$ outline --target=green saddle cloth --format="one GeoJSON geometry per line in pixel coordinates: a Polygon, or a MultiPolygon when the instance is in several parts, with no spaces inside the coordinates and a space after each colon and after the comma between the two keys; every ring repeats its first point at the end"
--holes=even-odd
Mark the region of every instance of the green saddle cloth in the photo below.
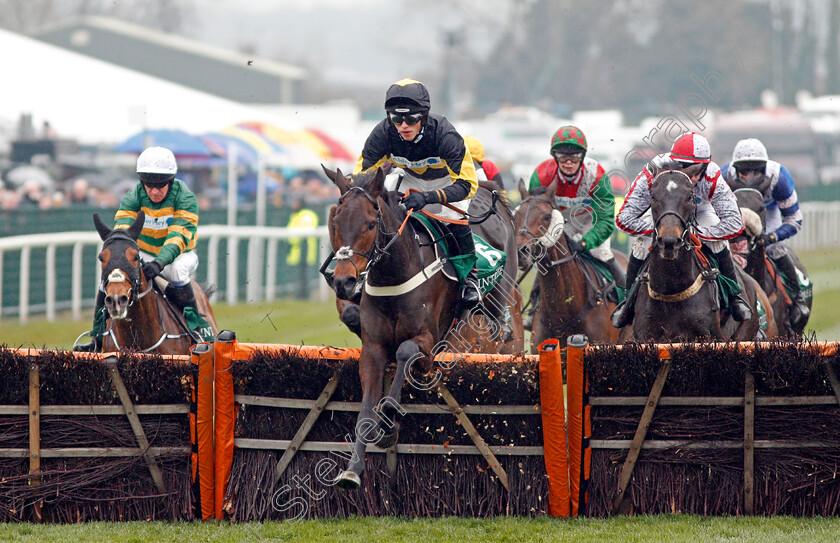
{"type": "Polygon", "coordinates": [[[479,284],[482,294],[485,294],[492,290],[504,272],[504,267],[506,260],[506,253],[494,247],[481,237],[473,232],[473,237],[475,245],[475,255],[467,255],[449,256],[450,250],[445,241],[446,237],[444,233],[436,222],[421,214],[413,214],[412,218],[417,220],[427,227],[437,242],[443,255],[453,264],[458,280],[462,284],[467,275],[473,267],[477,267],[479,284]]]}
{"type": "MultiPolygon", "coordinates": [[[[587,252],[585,251],[578,254],[592,264],[595,269],[606,281],[606,283],[614,282],[614,278],[608,264],[596,258],[587,252]]],[[[620,303],[625,300],[626,294],[626,290],[616,284],[614,288],[617,298],[616,303],[620,303]]]]}

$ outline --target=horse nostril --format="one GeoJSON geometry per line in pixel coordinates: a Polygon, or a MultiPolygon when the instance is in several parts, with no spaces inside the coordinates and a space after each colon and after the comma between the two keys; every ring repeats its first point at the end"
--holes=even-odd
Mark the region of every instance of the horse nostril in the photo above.
{"type": "Polygon", "coordinates": [[[105,304],[113,307],[114,301],[112,297],[113,296],[108,295],[105,298],[105,304]]]}
{"type": "Polygon", "coordinates": [[[124,305],[126,305],[128,301],[128,297],[125,295],[121,295],[119,298],[119,302],[121,306],[124,305]]]}

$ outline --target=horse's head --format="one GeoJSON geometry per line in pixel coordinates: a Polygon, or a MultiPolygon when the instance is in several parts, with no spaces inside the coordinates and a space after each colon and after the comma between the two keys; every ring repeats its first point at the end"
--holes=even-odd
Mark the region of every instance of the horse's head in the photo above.
{"type": "Polygon", "coordinates": [[[516,235],[516,243],[519,254],[519,266],[523,269],[537,262],[546,255],[548,249],[556,245],[563,235],[564,220],[563,215],[555,206],[554,201],[558,180],[556,179],[547,187],[538,187],[529,192],[526,188],[524,181],[520,179],[518,186],[522,201],[516,209],[514,216],[516,235]]]}
{"type": "Polygon", "coordinates": [[[674,170],[664,170],[656,174],[652,182],[651,193],[651,212],[654,223],[653,242],[652,246],[654,250],[658,250],[661,258],[665,260],[676,260],[680,248],[690,248],[689,232],[689,221],[690,215],[695,206],[693,191],[693,184],[689,176],[685,172],[674,170]]]}
{"type": "Polygon", "coordinates": [[[388,205],[387,192],[384,188],[385,174],[380,167],[374,172],[346,176],[339,170],[334,171],[324,168],[325,174],[339,187],[341,195],[337,205],[331,209],[328,221],[331,246],[338,261],[334,272],[333,283],[337,296],[341,299],[350,299],[361,274],[381,256],[376,242],[383,225],[382,208],[388,205]]]}
{"type": "Polygon", "coordinates": [[[137,298],[141,291],[143,282],[140,265],[139,247],[137,241],[145,221],[145,212],[140,211],[133,224],[127,229],[118,229],[112,230],[103,223],[98,213],[94,213],[93,217],[95,226],[104,243],[103,248],[98,257],[101,263],[102,287],[106,293],[105,306],[113,319],[123,319],[127,316],[128,308],[137,298]]]}

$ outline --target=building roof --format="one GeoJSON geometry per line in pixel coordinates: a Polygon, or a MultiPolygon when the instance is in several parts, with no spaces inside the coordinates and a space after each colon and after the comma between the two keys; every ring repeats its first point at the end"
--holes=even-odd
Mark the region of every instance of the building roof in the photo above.
{"type": "Polygon", "coordinates": [[[0,50],[15,52],[0,56],[0,71],[4,78],[0,111],[0,122],[16,122],[23,113],[32,113],[36,128],[46,119],[61,137],[77,139],[83,143],[116,143],[144,128],[177,128],[193,133],[212,131],[236,122],[260,120],[296,129],[289,121],[249,106],[82,55],[17,34],[0,29],[0,50]]]}
{"type": "Polygon", "coordinates": [[[29,35],[35,39],[91,57],[235,101],[246,103],[292,103],[300,100],[298,88],[308,72],[300,67],[246,55],[194,40],[116,19],[96,16],[84,16],[42,28],[29,35]]]}

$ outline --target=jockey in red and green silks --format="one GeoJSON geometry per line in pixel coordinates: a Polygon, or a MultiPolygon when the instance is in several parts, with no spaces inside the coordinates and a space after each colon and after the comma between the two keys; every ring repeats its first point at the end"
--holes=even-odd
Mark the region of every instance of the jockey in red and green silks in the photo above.
{"type": "MultiPolygon", "coordinates": [[[[564,232],[567,236],[568,246],[572,252],[586,252],[608,265],[616,285],[620,288],[625,288],[624,272],[617,263],[611,250],[610,239],[615,227],[615,201],[610,182],[610,178],[603,166],[586,155],[588,147],[586,137],[580,128],[570,125],[559,128],[552,138],[550,150],[552,157],[540,163],[530,177],[529,190],[541,187],[548,187],[554,180],[558,181],[554,199],[555,205],[565,218],[564,232]]],[[[531,312],[525,324],[530,324],[539,291],[535,288],[531,295],[531,312]]]]}

